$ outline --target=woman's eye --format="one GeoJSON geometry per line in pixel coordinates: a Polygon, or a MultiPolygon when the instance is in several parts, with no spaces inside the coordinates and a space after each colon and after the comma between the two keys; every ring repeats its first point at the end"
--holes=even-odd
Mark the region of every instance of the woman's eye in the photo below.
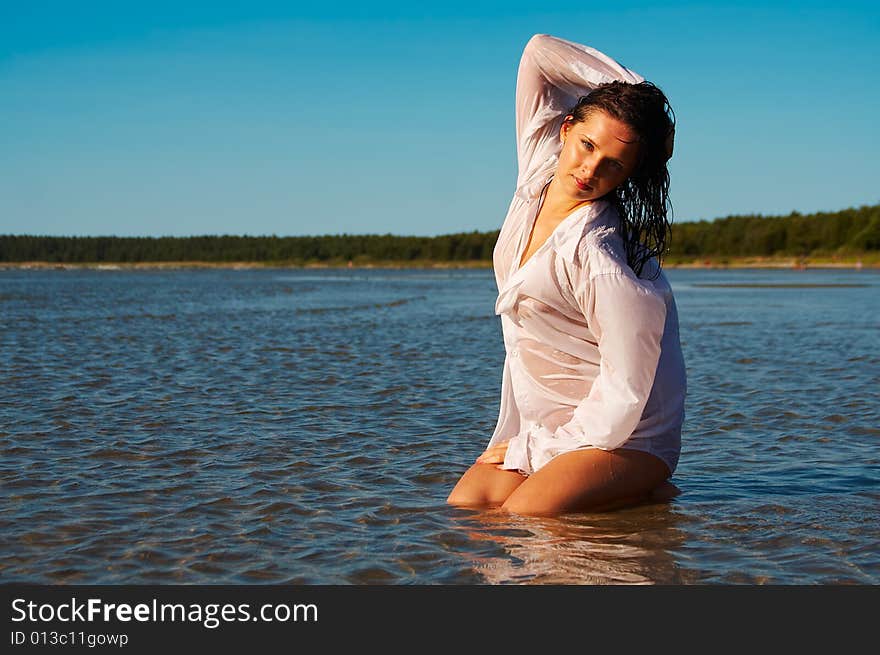
{"type": "Polygon", "coordinates": [[[582,141],[582,142],[584,146],[588,151],[592,151],[594,146],[590,142],[586,141],[582,141]]]}

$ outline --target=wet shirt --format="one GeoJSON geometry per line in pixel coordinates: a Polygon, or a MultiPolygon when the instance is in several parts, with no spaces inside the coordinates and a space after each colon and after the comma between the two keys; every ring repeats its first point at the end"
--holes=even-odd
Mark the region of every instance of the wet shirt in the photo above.
{"type": "Polygon", "coordinates": [[[686,387],[685,370],[679,340],[677,311],[670,286],[663,273],[651,281],[658,263],[647,263],[640,279],[628,266],[616,211],[610,203],[599,199],[570,213],[524,264],[520,264],[547,185],[553,176],[561,147],[559,131],[564,114],[583,95],[602,83],[617,80],[637,83],[644,79],[595,49],[546,35],[535,35],[526,45],[519,67],[516,94],[516,119],[518,170],[517,187],[492,255],[499,293],[494,311],[501,317],[506,355],[503,370],[499,419],[488,446],[508,442],[503,468],[533,474],[558,454],[581,448],[636,449],[657,455],[674,471],[678,463],[686,387]]]}

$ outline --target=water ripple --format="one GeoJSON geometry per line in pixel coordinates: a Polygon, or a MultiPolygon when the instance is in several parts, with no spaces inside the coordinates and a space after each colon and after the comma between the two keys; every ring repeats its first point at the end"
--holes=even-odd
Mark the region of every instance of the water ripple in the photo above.
{"type": "Polygon", "coordinates": [[[817,273],[792,283],[784,272],[672,271],[689,377],[688,413],[675,499],[612,512],[537,519],[451,508],[443,502],[451,487],[486,443],[496,420],[503,350],[491,271],[166,271],[160,272],[0,271],[4,327],[0,334],[0,446],[3,502],[0,517],[0,575],[5,582],[85,583],[524,584],[879,583],[878,466],[880,455],[877,300],[865,273],[817,273]]]}

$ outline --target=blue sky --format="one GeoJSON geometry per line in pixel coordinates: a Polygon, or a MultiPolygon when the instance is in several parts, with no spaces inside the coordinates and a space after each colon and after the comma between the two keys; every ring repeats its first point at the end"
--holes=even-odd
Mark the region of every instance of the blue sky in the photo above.
{"type": "Polygon", "coordinates": [[[0,234],[159,236],[208,234],[291,235],[385,233],[419,235],[498,229],[507,209],[515,178],[513,107],[516,69],[522,48],[532,33],[548,33],[596,47],[660,86],[669,96],[678,120],[671,193],[677,222],[743,213],[777,214],[831,210],[879,202],[880,14],[877,3],[650,2],[562,3],[485,2],[403,3],[184,2],[42,2],[2,3],[0,10],[0,234]]]}

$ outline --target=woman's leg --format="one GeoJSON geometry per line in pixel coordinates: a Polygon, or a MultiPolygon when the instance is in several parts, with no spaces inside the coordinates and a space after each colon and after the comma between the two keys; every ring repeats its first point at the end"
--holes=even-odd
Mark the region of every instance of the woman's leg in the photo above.
{"type": "Polygon", "coordinates": [[[467,470],[455,486],[447,499],[447,503],[454,505],[468,507],[496,507],[502,505],[514,490],[525,481],[526,477],[515,471],[498,469],[496,464],[475,463],[467,470]]]}
{"type": "Polygon", "coordinates": [[[503,504],[502,508],[519,514],[544,515],[583,511],[602,511],[636,503],[646,498],[671,475],[668,466],[655,456],[641,451],[622,449],[611,451],[589,448],[565,453],[556,457],[529,477],[512,492],[503,504]]]}

